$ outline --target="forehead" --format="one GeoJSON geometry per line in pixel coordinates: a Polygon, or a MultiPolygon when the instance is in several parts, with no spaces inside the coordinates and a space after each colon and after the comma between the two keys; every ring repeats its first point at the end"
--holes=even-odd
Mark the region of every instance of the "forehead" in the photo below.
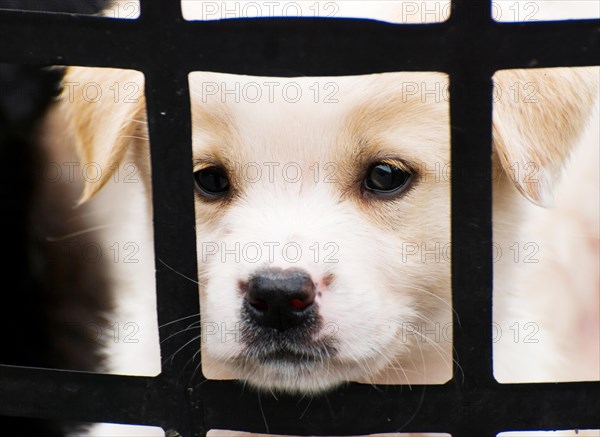
{"type": "Polygon", "coordinates": [[[340,155],[355,152],[357,147],[393,148],[393,152],[413,154],[422,148],[425,153],[445,153],[431,149],[447,147],[449,139],[448,80],[446,75],[439,73],[390,73],[360,76],[276,78],[197,72],[190,75],[193,126],[194,154],[196,158],[206,155],[232,161],[247,162],[258,158],[278,160],[292,158],[299,160],[330,159],[340,155]]]}

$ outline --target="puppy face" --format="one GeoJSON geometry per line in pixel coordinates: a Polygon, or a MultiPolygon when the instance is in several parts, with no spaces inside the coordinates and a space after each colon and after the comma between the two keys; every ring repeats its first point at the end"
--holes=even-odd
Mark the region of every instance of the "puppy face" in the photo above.
{"type": "Polygon", "coordinates": [[[318,391],[347,380],[376,375],[389,366],[399,378],[423,371],[422,357],[411,347],[433,348],[448,364],[451,360],[447,347],[429,343],[407,331],[432,321],[449,320],[449,259],[440,257],[441,247],[449,242],[449,177],[439,175],[449,164],[448,103],[438,96],[425,99],[418,93],[407,93],[407,84],[443,88],[448,82],[443,74],[396,74],[328,79],[306,78],[287,80],[198,73],[189,77],[193,99],[193,136],[199,264],[204,347],[205,372],[214,377],[233,376],[258,386],[281,390],[318,391]],[[263,103],[226,94],[225,90],[242,90],[271,81],[275,90],[297,88],[305,98],[299,101],[275,95],[272,102],[263,94],[263,103]],[[311,89],[326,88],[328,83],[336,89],[335,102],[315,99],[311,89]],[[421,258],[421,242],[426,242],[438,254],[421,258]]]}
{"type": "MultiPolygon", "coordinates": [[[[450,253],[450,218],[449,122],[446,75],[431,73],[399,73],[352,77],[275,79],[201,73],[190,74],[192,107],[193,155],[189,176],[195,178],[199,281],[201,298],[203,372],[209,377],[241,379],[263,389],[296,392],[320,392],[347,380],[374,382],[442,383],[450,377],[451,364],[450,253]]],[[[543,203],[588,115],[596,88],[595,71],[588,69],[553,69],[498,73],[493,80],[500,91],[494,110],[494,152],[489,161],[499,168],[494,186],[495,220],[507,223],[513,196],[519,192],[534,202],[543,203]],[[535,83],[539,90],[535,104],[514,100],[507,91],[515,83],[535,83]],[[526,174],[514,177],[514,164],[537,168],[535,184],[526,174]]],[[[109,170],[124,158],[137,160],[147,185],[151,183],[142,102],[134,106],[113,101],[109,96],[93,104],[84,100],[62,101],[84,161],[96,161],[109,170]]],[[[143,78],[136,72],[73,68],[66,81],[101,83],[107,88],[117,80],[137,83],[143,89],[143,78]]],[[[84,200],[93,196],[112,175],[107,170],[100,181],[85,187],[84,200]]]]}

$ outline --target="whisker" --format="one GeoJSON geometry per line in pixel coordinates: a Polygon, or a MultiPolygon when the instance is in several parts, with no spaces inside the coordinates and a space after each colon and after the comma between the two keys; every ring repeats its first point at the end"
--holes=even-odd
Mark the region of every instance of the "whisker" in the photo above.
{"type": "MultiPolygon", "coordinates": [[[[200,349],[198,349],[198,351],[188,360],[186,362],[184,366],[181,370],[178,376],[178,380],[182,375],[186,368],[191,364],[192,364],[200,351],[200,349]]],[[[189,380],[188,385],[191,385],[192,379],[193,379],[195,375],[196,370],[195,368],[191,375],[189,380]]],[[[200,362],[196,368],[201,364],[200,362]]]]}
{"type": "Polygon", "coordinates": [[[164,364],[170,360],[172,364],[173,362],[173,361],[176,355],[193,342],[198,340],[202,337],[196,336],[187,342],[162,362],[164,364]]]}
{"type": "Polygon", "coordinates": [[[149,138],[147,137],[132,135],[121,135],[117,138],[129,138],[145,140],[149,140],[149,138]]]}
{"type": "Polygon", "coordinates": [[[194,322],[184,329],[178,331],[170,335],[166,338],[161,341],[160,344],[161,344],[178,335],[186,332],[199,327],[200,321],[196,321],[198,322],[194,322]]]}
{"type": "Polygon", "coordinates": [[[426,289],[418,287],[411,287],[414,291],[427,293],[429,295],[437,299],[441,302],[443,303],[451,309],[453,313],[456,317],[458,326],[462,327],[458,313],[456,311],[451,304],[439,296],[436,295],[430,291],[426,289]]]}
{"type": "Polygon", "coordinates": [[[258,400],[259,406],[263,421],[265,425],[267,435],[268,434],[270,434],[269,428],[265,414],[263,409],[261,400],[260,393],[258,395],[258,400]]]}
{"type": "Polygon", "coordinates": [[[199,285],[199,282],[179,272],[164,262],[162,259],[158,258],[158,261],[164,265],[166,267],[175,273],[184,278],[198,285],[199,285]]]}
{"type": "Polygon", "coordinates": [[[196,313],[196,314],[191,315],[180,318],[164,324],[159,326],[159,329],[172,324],[185,320],[189,318],[196,317],[200,317],[200,313],[196,313]]]}
{"type": "Polygon", "coordinates": [[[133,119],[129,119],[126,121],[138,123],[143,125],[147,125],[148,124],[147,121],[143,120],[133,119]]]}
{"type": "Polygon", "coordinates": [[[84,234],[93,232],[110,227],[111,226],[116,226],[108,224],[109,225],[101,225],[93,227],[88,228],[58,237],[46,237],[46,241],[51,242],[57,242],[76,237],[84,234]]]}
{"type": "Polygon", "coordinates": [[[314,397],[311,396],[309,400],[308,404],[298,419],[298,420],[302,420],[302,419],[307,412],[313,401],[314,397]]]}

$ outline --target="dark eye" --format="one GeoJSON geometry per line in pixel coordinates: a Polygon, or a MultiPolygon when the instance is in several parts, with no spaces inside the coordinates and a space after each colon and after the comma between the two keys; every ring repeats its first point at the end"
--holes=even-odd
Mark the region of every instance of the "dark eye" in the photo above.
{"type": "Polygon", "coordinates": [[[208,198],[213,198],[220,197],[228,193],[230,188],[230,182],[224,169],[216,166],[210,166],[195,172],[194,176],[196,187],[200,194],[208,198]]]}
{"type": "Polygon", "coordinates": [[[364,180],[364,188],[374,194],[385,195],[389,195],[399,193],[407,184],[411,177],[411,173],[395,165],[386,163],[374,163],[369,169],[364,180]]]}

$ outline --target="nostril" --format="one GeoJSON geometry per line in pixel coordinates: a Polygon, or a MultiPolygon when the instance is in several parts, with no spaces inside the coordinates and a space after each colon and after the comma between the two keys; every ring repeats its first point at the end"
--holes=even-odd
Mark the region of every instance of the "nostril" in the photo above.
{"type": "Polygon", "coordinates": [[[267,310],[269,306],[266,300],[255,298],[253,299],[249,298],[248,300],[251,305],[255,308],[262,311],[266,311],[267,310]]]}
{"type": "Polygon", "coordinates": [[[306,299],[294,298],[289,302],[289,306],[294,309],[297,310],[303,310],[312,305],[312,299],[306,299]]]}

